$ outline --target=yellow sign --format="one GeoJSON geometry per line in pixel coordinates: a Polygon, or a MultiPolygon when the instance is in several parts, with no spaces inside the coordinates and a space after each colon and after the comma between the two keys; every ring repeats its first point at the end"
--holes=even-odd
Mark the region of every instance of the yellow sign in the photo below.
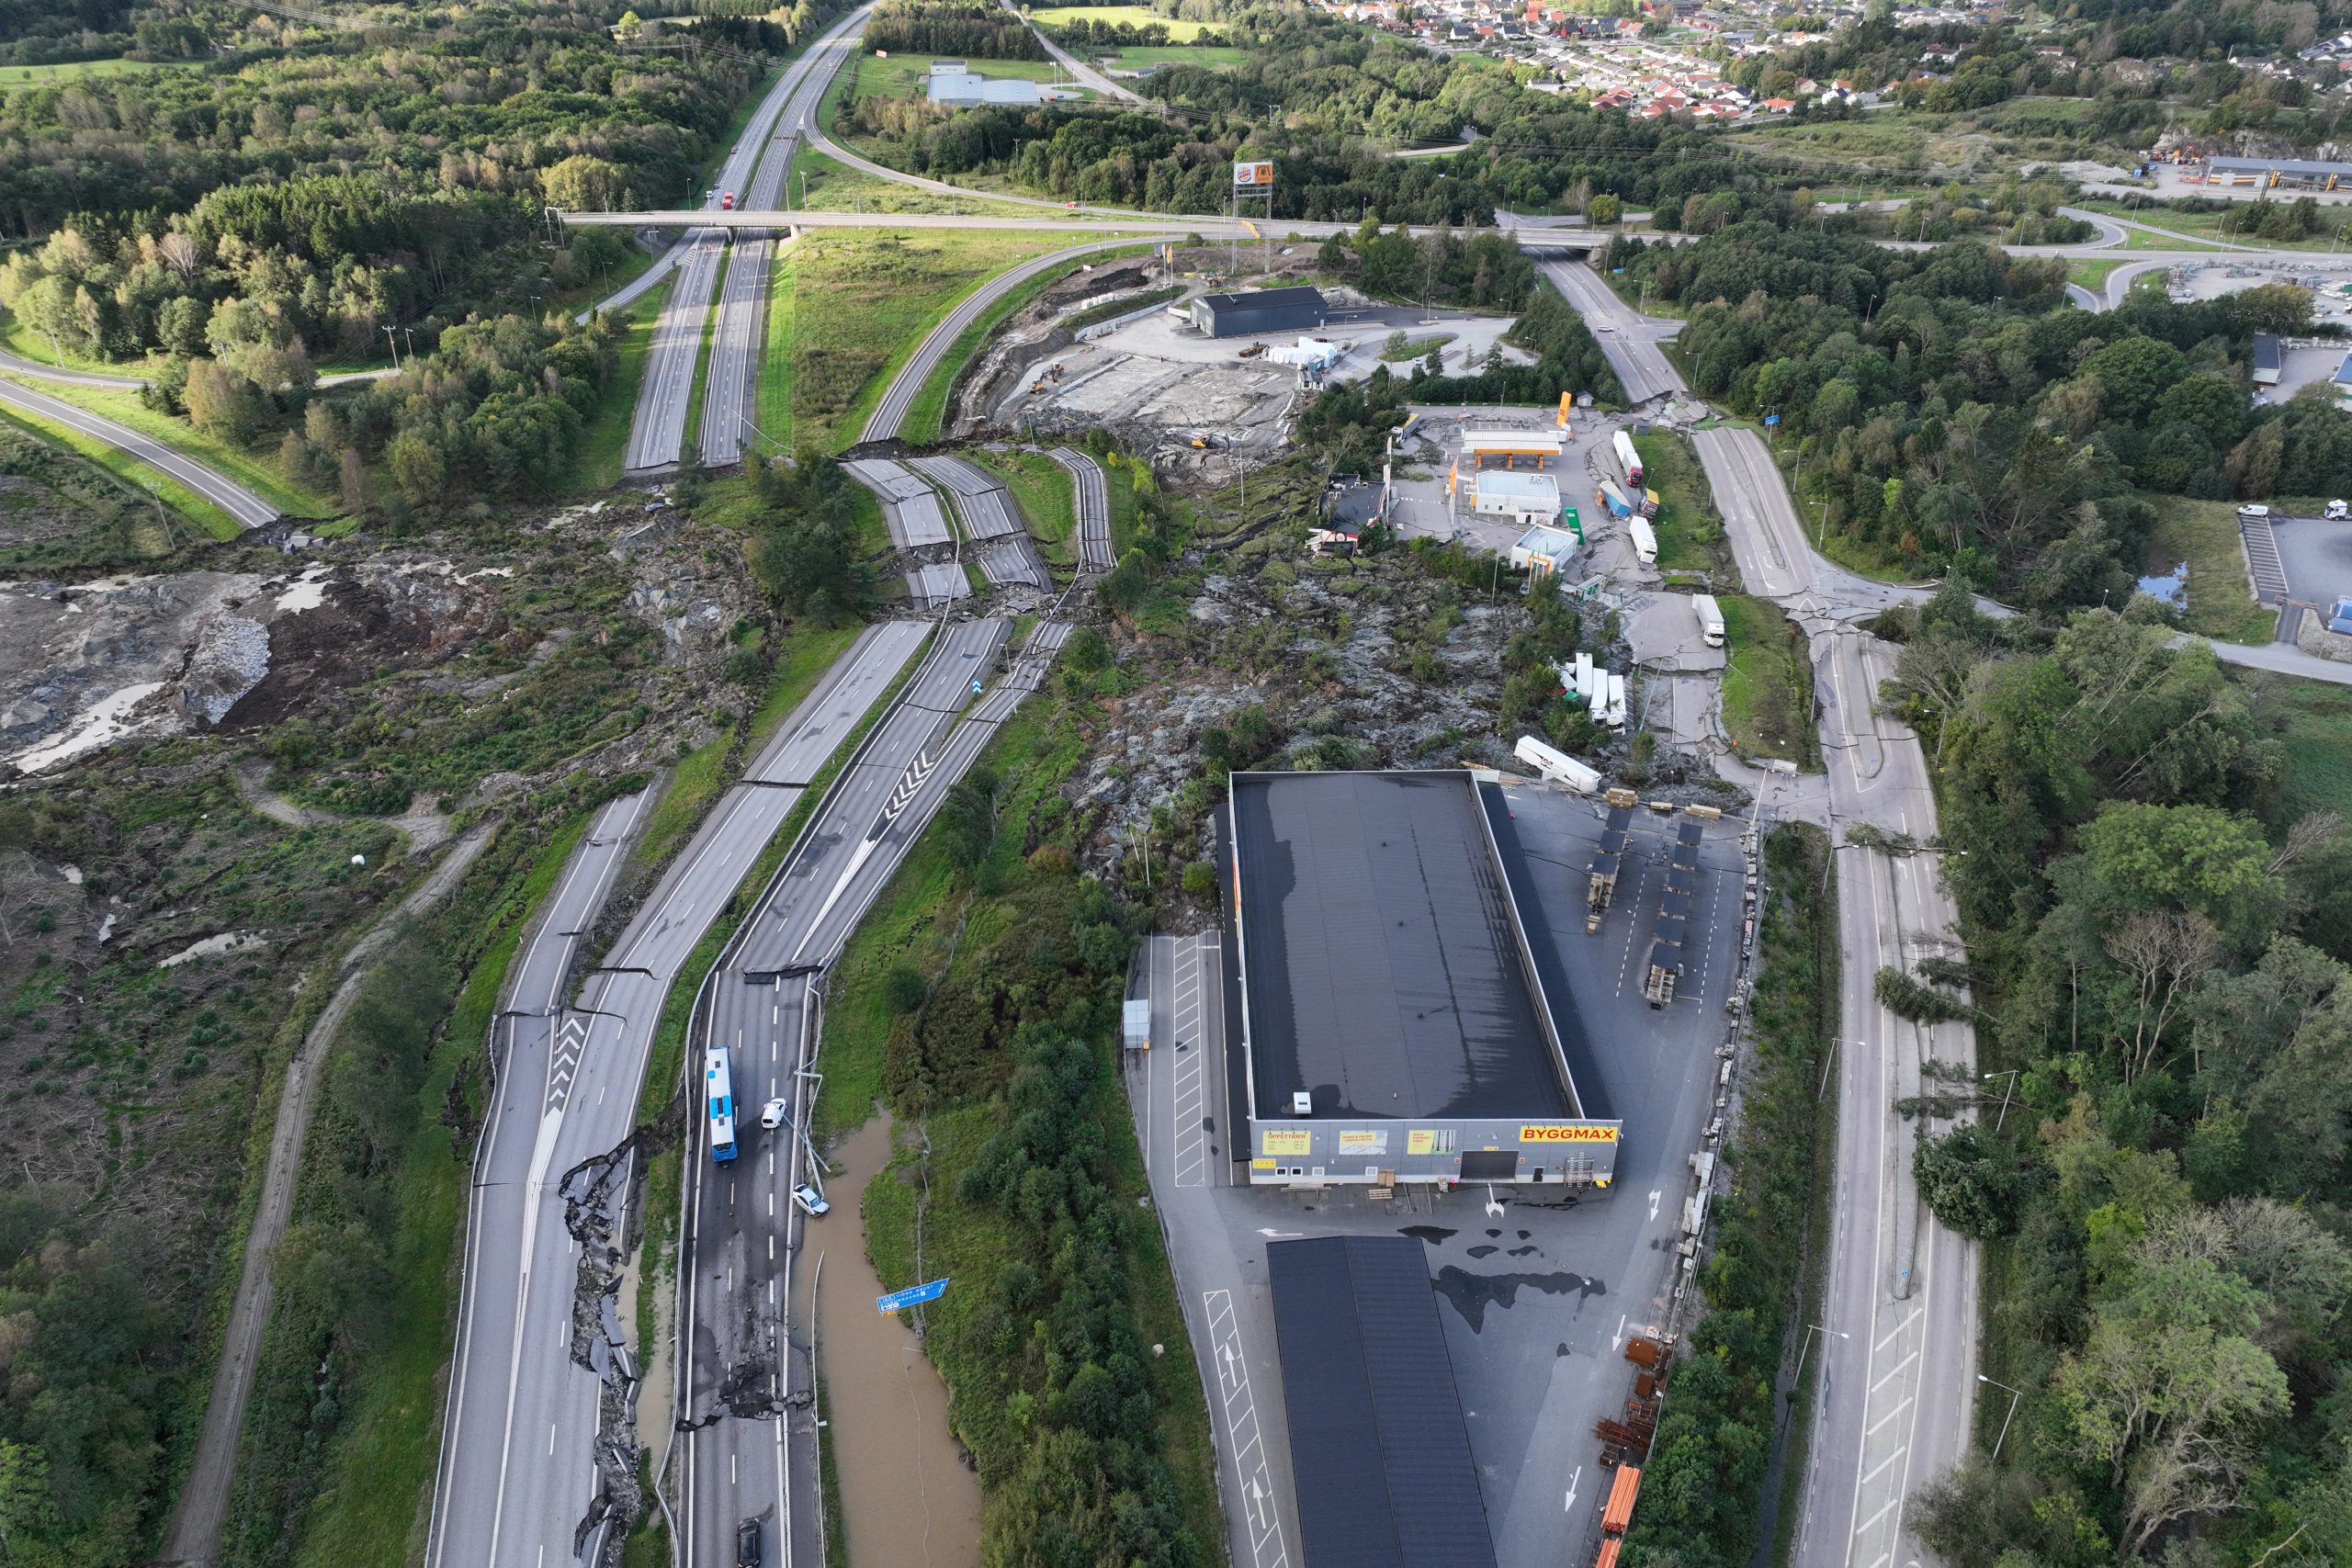
{"type": "Polygon", "coordinates": [[[1261,1153],[1270,1156],[1308,1156],[1312,1150],[1312,1131],[1306,1128],[1267,1128],[1261,1134],[1261,1153]]]}
{"type": "Polygon", "coordinates": [[[1408,1155],[1426,1156],[1433,1153],[1434,1140],[1434,1131],[1430,1129],[1410,1129],[1408,1137],[1408,1155]]]}
{"type": "Polygon", "coordinates": [[[1271,1170],[1275,1168],[1275,1161],[1271,1158],[1253,1158],[1251,1162],[1251,1169],[1256,1170],[1271,1170]]]}
{"type": "Polygon", "coordinates": [[[1614,1124],[1523,1124],[1519,1134],[1522,1144],[1615,1143],[1620,1130],[1614,1124]]]}
{"type": "Polygon", "coordinates": [[[1387,1146],[1387,1133],[1384,1130],[1342,1130],[1339,1134],[1339,1151],[1341,1156],[1385,1154],[1387,1146]]]}
{"type": "Polygon", "coordinates": [[[1568,425],[1573,395],[1567,391],[1563,391],[1560,397],[1555,423],[1564,429],[1568,425]]]}

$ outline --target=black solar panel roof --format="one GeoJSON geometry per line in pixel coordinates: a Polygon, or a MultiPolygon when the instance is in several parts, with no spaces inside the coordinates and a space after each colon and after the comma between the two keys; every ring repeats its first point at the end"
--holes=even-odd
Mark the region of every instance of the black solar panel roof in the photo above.
{"type": "Polygon", "coordinates": [[[1402,1235],[1340,1235],[1270,1243],[1267,1248],[1305,1568],[1495,1568],[1497,1560],[1442,1328],[1419,1241],[1402,1235]]]}

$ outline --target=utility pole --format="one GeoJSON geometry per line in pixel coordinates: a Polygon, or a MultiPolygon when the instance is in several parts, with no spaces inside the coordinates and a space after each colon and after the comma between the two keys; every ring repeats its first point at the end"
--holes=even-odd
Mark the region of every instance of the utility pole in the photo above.
{"type": "Polygon", "coordinates": [[[391,354],[395,374],[400,371],[399,348],[398,342],[394,335],[395,329],[388,324],[381,329],[387,336],[389,348],[391,354]]]}

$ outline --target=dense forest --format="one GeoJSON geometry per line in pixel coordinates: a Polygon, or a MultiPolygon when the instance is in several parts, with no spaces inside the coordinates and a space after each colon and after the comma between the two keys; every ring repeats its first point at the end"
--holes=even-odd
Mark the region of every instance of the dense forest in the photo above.
{"type": "Polygon", "coordinates": [[[2264,709],[2199,645],[2177,647],[2144,601],[2126,615],[2087,608],[2061,622],[1987,619],[1953,589],[1881,627],[1905,643],[1885,696],[1917,727],[1937,764],[1944,841],[1970,847],[1940,863],[1961,907],[1970,961],[1881,974],[1878,994],[1913,1018],[1974,1017],[1993,1095],[1970,1074],[1897,1109],[1927,1118],[1917,1166],[1923,1193],[1944,1221],[1987,1241],[1987,1370],[2023,1396],[1998,1466],[1981,1457],[1927,1499],[1920,1529],[1952,1568],[2086,1568],[2140,1558],[2177,1564],[2343,1562],[2352,1552],[2352,1410],[2342,1392],[2352,1362],[2352,1253],[2344,1239],[2352,1109],[2352,842],[2336,816],[2290,807],[2296,781],[2264,709]],[[1983,1114],[1955,1132],[1942,1121],[1972,1104],[1983,1114]],[[2014,1105],[1992,1113],[2015,1067],[2014,1105]]]}
{"type": "Polygon", "coordinates": [[[1043,61],[1046,55],[1035,34],[1016,17],[994,4],[933,3],[891,3],[876,6],[863,33],[864,46],[875,51],[1043,61]]]}
{"type": "Polygon", "coordinates": [[[2149,492],[2214,498],[2327,495],[2352,489],[2352,432],[2323,386],[2278,405],[2253,406],[2247,377],[2251,334],[2309,330],[2311,296],[2297,286],[2262,286],[2217,300],[2181,305],[2143,291],[2104,314],[2064,307],[2064,262],[2017,258],[1973,240],[1920,252],[1895,252],[1848,234],[1783,228],[1755,220],[1675,248],[1619,240],[1606,261],[1687,315],[1677,348],[1697,392],[1751,416],[1777,415],[1779,438],[1800,445],[1799,505],[1828,529],[1920,575],[1948,574],[2034,607],[2127,600],[2154,518],[2149,492]]]}
{"type": "Polygon", "coordinates": [[[321,37],[279,55],[194,71],[38,85],[0,96],[0,222],[48,235],[0,265],[0,303],[53,355],[153,363],[150,402],[240,445],[278,435],[286,478],[357,507],[369,492],[365,471],[380,462],[407,502],[435,502],[449,493],[537,494],[575,447],[613,370],[609,331],[537,320],[550,296],[595,285],[630,255],[618,235],[590,231],[548,248],[541,207],[625,207],[688,197],[739,105],[789,48],[834,13],[804,0],[784,20],[706,17],[683,39],[645,23],[615,37],[586,16],[487,8],[427,33],[321,37]],[[311,396],[320,365],[374,361],[391,351],[409,372],[324,407],[311,396]]]}

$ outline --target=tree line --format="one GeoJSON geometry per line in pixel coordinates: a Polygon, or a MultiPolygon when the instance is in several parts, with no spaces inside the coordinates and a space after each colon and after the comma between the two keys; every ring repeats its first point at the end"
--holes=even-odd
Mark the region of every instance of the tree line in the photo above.
{"type": "Polygon", "coordinates": [[[1614,241],[1604,260],[1686,312],[1677,349],[1696,391],[1748,415],[1778,417],[1777,436],[1804,453],[1799,503],[1819,508],[1824,526],[1922,573],[1947,573],[2037,606],[2126,601],[2155,519],[2148,493],[2248,498],[2339,493],[2352,486],[2352,434],[2322,387],[2276,406],[2250,402],[2251,336],[2309,330],[2309,292],[2283,284],[2185,305],[2144,290],[2103,314],[2065,307],[2063,261],[2017,258],[1973,240],[1920,252],[1894,252],[1844,232],[1783,229],[1756,219],[1675,248],[1614,241]]]}
{"type": "Polygon", "coordinates": [[[1043,60],[1047,58],[1043,44],[1024,23],[998,6],[967,0],[891,0],[875,9],[864,33],[865,47],[879,51],[1012,60],[1043,60]]]}
{"type": "Polygon", "coordinates": [[[1940,863],[1969,940],[1965,961],[1937,958],[1880,982],[1914,1016],[1975,1019],[1983,1067],[2002,1067],[1991,1095],[1975,1073],[1946,1075],[1904,1111],[1923,1118],[1917,1168],[1922,1192],[1946,1224],[2002,1245],[1988,1279],[1991,1371],[2024,1395],[1997,1465],[1981,1452],[1919,1509],[1922,1536],[1955,1568],[2089,1568],[2119,1562],[2336,1563],[2352,1552],[2352,1467],[2342,1392],[2352,1360],[2352,1258],[2342,1223],[2352,1183],[2352,840],[2339,818],[2296,805],[2340,756],[2295,761],[2255,701],[2200,643],[2176,647],[2147,601],[2120,615],[2094,607],[2048,621],[1988,619],[1955,587],[1882,624],[1903,646],[1883,698],[1917,728],[1936,764],[1944,841],[1969,846],[1940,863]]]}

